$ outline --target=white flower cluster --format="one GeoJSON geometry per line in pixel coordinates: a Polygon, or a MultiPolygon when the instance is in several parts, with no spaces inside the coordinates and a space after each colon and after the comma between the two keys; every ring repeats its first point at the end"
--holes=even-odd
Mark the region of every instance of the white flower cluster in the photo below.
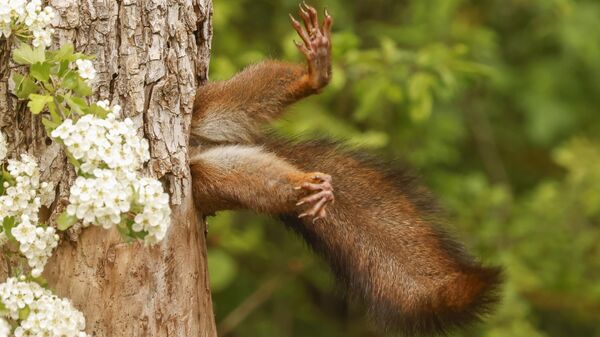
{"type": "Polygon", "coordinates": [[[19,243],[19,249],[23,255],[27,258],[29,266],[32,268],[31,273],[35,278],[40,276],[48,259],[52,254],[53,250],[57,247],[59,240],[59,236],[57,235],[54,227],[47,227],[45,228],[32,224],[27,216],[23,215],[19,224],[11,230],[11,233],[19,243]]]}
{"type": "Polygon", "coordinates": [[[134,182],[135,198],[134,203],[144,208],[143,210],[135,216],[132,229],[137,232],[144,231],[148,233],[144,240],[148,244],[154,244],[163,239],[170,223],[170,219],[171,211],[169,205],[169,199],[168,194],[164,193],[161,183],[155,179],[146,177],[142,177],[134,182]]]}
{"type": "Polygon", "coordinates": [[[77,178],[70,191],[69,205],[66,210],[68,214],[82,220],[84,226],[99,225],[107,229],[120,224],[125,220],[122,216],[126,215],[132,221],[131,227],[133,231],[145,234],[144,241],[148,244],[153,244],[163,239],[170,223],[170,209],[167,194],[163,192],[162,184],[155,179],[141,176],[138,172],[149,158],[149,146],[146,140],[138,136],[132,121],[128,118],[122,121],[116,119],[115,115],[121,111],[118,105],[110,109],[107,101],[101,101],[96,104],[110,112],[105,120],[92,115],[85,115],[74,123],[70,119],[66,120],[52,132],[51,136],[62,141],[71,155],[81,163],[80,170],[87,174],[77,178]]]}
{"type": "MultiPolygon", "coordinates": [[[[51,255],[53,249],[57,246],[59,238],[55,233],[55,229],[51,227],[45,228],[37,226],[38,215],[41,205],[49,205],[54,199],[53,185],[44,182],[40,183],[40,174],[39,169],[34,159],[28,155],[23,154],[20,161],[14,160],[8,160],[7,170],[15,183],[4,182],[5,195],[0,196],[0,221],[7,217],[14,217],[19,224],[12,229],[11,233],[19,243],[19,250],[27,259],[29,265],[32,269],[32,275],[39,276],[42,272],[47,260],[51,255]]],[[[0,246],[7,242],[7,233],[1,232],[0,237],[0,246]]]]}
{"type": "MultiPolygon", "coordinates": [[[[114,113],[109,113],[106,119],[102,119],[90,114],[82,117],[74,123],[71,119],[67,119],[51,133],[51,137],[60,139],[73,157],[82,163],[81,170],[87,173],[91,173],[98,168],[104,168],[134,171],[139,170],[144,162],[149,161],[149,146],[146,140],[137,136],[136,130],[131,119],[127,118],[123,121],[117,120],[114,113]]],[[[120,106],[115,106],[113,110],[120,111],[120,106]]]]}
{"type": "Polygon", "coordinates": [[[10,332],[11,328],[7,321],[5,319],[1,318],[0,319],[0,337],[8,337],[10,332]]]}
{"type": "Polygon", "coordinates": [[[133,193],[131,182],[137,177],[125,174],[121,171],[102,169],[97,169],[93,171],[94,178],[78,177],[70,190],[70,205],[67,206],[67,211],[69,215],[75,216],[83,221],[83,225],[87,227],[91,224],[99,225],[106,229],[111,228],[121,222],[121,214],[130,212],[133,193]]]}
{"type": "Polygon", "coordinates": [[[81,59],[77,59],[76,62],[77,67],[80,77],[88,81],[89,81],[93,80],[96,76],[96,71],[93,65],[92,61],[88,60],[81,59]]]}
{"type": "Polygon", "coordinates": [[[85,328],[85,320],[83,314],[74,308],[72,304],[68,300],[59,298],[37,284],[33,282],[27,282],[23,279],[9,278],[6,282],[0,285],[0,300],[7,309],[9,318],[20,324],[14,331],[14,337],[46,336],[51,337],[84,337],[89,336],[83,331],[85,328]],[[19,312],[27,306],[29,309],[29,315],[24,319],[19,321],[19,312]]]}
{"type": "Polygon", "coordinates": [[[0,163],[3,162],[6,157],[8,149],[7,148],[7,144],[6,139],[3,133],[1,131],[0,133],[0,163]]]}
{"type": "Polygon", "coordinates": [[[40,183],[40,173],[37,164],[33,158],[26,154],[21,154],[21,160],[9,160],[7,168],[8,173],[14,180],[14,186],[7,181],[4,181],[5,195],[0,196],[0,219],[9,216],[21,217],[23,215],[27,216],[30,221],[37,222],[39,209],[42,205],[48,205],[54,200],[54,190],[52,185],[45,182],[40,183]]]}
{"type": "Polygon", "coordinates": [[[96,101],[96,105],[111,113],[112,113],[111,119],[112,118],[119,118],[120,116],[121,109],[122,109],[120,105],[115,105],[112,107],[110,107],[110,102],[107,100],[96,101]]]}
{"type": "Polygon", "coordinates": [[[0,302],[2,302],[6,308],[8,318],[15,320],[19,320],[19,311],[30,305],[35,301],[39,300],[43,296],[52,296],[49,290],[43,288],[38,284],[34,282],[28,282],[24,281],[24,276],[19,279],[12,277],[7,279],[4,283],[0,284],[0,302]]]}
{"type": "Polygon", "coordinates": [[[143,232],[147,233],[144,240],[148,244],[154,244],[163,239],[170,223],[170,211],[168,195],[163,192],[163,187],[155,178],[141,177],[130,171],[129,172],[116,170],[97,169],[93,172],[94,178],[78,177],[71,189],[70,204],[67,208],[67,213],[82,220],[84,225],[96,224],[108,229],[122,222],[121,215],[131,211],[137,213],[133,219],[132,230],[136,232],[143,232]]]}
{"type": "Polygon", "coordinates": [[[35,47],[42,46],[47,46],[51,44],[51,37],[55,29],[48,27],[55,16],[54,10],[49,6],[42,8],[42,0],[0,0],[0,37],[3,36],[9,37],[12,33],[13,29],[19,30],[19,28],[23,28],[30,32],[33,38],[32,43],[35,47]]]}

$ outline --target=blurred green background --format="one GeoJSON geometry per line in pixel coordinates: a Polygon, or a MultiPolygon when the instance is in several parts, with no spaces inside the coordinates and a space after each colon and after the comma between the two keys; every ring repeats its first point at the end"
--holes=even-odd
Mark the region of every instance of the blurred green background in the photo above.
{"type": "MultiPolygon", "coordinates": [[[[275,127],[281,134],[311,136],[327,134],[388,158],[402,157],[415,168],[447,212],[448,226],[472,251],[486,262],[504,265],[507,278],[500,307],[484,322],[454,335],[495,337],[580,336],[600,336],[600,104],[600,1],[544,0],[363,0],[353,1],[331,0],[310,3],[321,9],[327,6],[334,19],[334,79],[323,93],[294,106],[275,127]]],[[[302,241],[276,221],[249,213],[229,211],[209,220],[209,260],[214,303],[221,336],[311,336],[381,336],[367,322],[361,309],[349,306],[340,298],[327,267],[305,247],[302,241]]],[[[210,72],[211,80],[226,79],[246,65],[267,58],[302,61],[291,40],[297,39],[286,14],[298,12],[296,0],[215,0],[213,49],[210,72]]]]}

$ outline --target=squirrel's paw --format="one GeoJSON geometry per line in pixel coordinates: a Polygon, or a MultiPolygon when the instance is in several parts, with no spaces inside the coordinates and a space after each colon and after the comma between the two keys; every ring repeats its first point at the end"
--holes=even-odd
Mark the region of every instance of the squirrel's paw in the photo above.
{"type": "Polygon", "coordinates": [[[304,43],[298,43],[294,41],[297,47],[306,58],[308,63],[309,73],[309,80],[313,88],[317,90],[323,87],[330,81],[331,75],[331,29],[333,20],[326,10],[322,26],[319,26],[318,14],[316,9],[304,3],[300,5],[299,14],[301,16],[304,26],[290,14],[292,25],[304,43]]]}
{"type": "Polygon", "coordinates": [[[313,204],[307,210],[299,215],[299,218],[309,217],[313,218],[313,222],[326,216],[326,205],[334,202],[333,188],[331,184],[332,180],[331,176],[323,173],[316,172],[308,174],[310,178],[310,182],[305,182],[294,188],[298,190],[302,189],[311,192],[311,194],[299,200],[296,205],[299,206],[307,204],[313,204]]]}

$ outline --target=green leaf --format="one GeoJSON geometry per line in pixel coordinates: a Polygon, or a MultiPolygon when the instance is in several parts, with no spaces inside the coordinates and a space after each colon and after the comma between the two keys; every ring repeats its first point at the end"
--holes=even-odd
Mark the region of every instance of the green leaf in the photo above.
{"type": "Polygon", "coordinates": [[[108,112],[108,111],[101,107],[96,104],[92,104],[89,108],[89,113],[92,114],[101,118],[105,118],[107,116],[108,112]]]}
{"type": "Polygon", "coordinates": [[[73,156],[70,152],[66,151],[67,158],[72,165],[78,170],[81,165],[78,160],[74,157],[73,156]]]}
{"type": "Polygon", "coordinates": [[[83,115],[88,113],[89,111],[89,107],[87,103],[84,99],[80,97],[70,96],[64,96],[65,101],[71,109],[73,111],[80,115],[83,115]]]}
{"type": "Polygon", "coordinates": [[[22,320],[20,321],[27,319],[28,315],[29,316],[31,309],[27,306],[22,309],[20,309],[18,314],[19,316],[19,320],[22,320]]]}
{"type": "Polygon", "coordinates": [[[38,114],[43,110],[47,103],[49,103],[53,101],[53,97],[48,95],[30,94],[29,97],[30,100],[27,105],[33,114],[38,114]]]}
{"type": "Polygon", "coordinates": [[[425,93],[415,101],[412,104],[410,108],[410,115],[413,121],[419,122],[428,119],[431,115],[433,103],[433,99],[429,93],[425,93]]]}
{"type": "Polygon", "coordinates": [[[22,99],[27,99],[31,94],[39,92],[39,88],[33,80],[29,77],[25,77],[23,81],[17,96],[18,97],[22,99]]]}
{"type": "Polygon", "coordinates": [[[14,93],[18,98],[23,99],[27,99],[30,94],[38,92],[38,87],[32,79],[27,76],[22,75],[14,72],[11,78],[15,85],[14,93]]]}
{"type": "Polygon", "coordinates": [[[42,117],[42,122],[46,129],[47,133],[49,133],[55,129],[61,124],[42,117]]]}
{"type": "Polygon", "coordinates": [[[127,243],[131,243],[133,240],[131,236],[130,235],[130,230],[125,222],[123,222],[127,220],[123,220],[117,227],[118,231],[123,241],[127,243]]]}
{"type": "Polygon", "coordinates": [[[77,217],[68,214],[68,213],[64,212],[59,215],[59,216],[57,220],[57,229],[61,231],[65,231],[66,230],[72,226],[78,221],[77,217]]]}
{"type": "Polygon", "coordinates": [[[126,222],[126,223],[128,230],[129,233],[128,234],[131,238],[136,239],[143,239],[149,234],[148,232],[143,230],[139,232],[134,231],[132,227],[134,223],[135,222],[131,219],[127,219],[126,222]]]}
{"type": "Polygon", "coordinates": [[[48,103],[48,111],[49,111],[53,122],[57,123],[61,123],[62,121],[62,119],[58,112],[57,101],[58,100],[52,100],[54,101],[48,103]]]}
{"type": "Polygon", "coordinates": [[[29,274],[26,278],[27,281],[30,282],[34,282],[44,288],[47,288],[48,284],[47,280],[42,276],[34,277],[30,275],[29,274]]]}
{"type": "Polygon", "coordinates": [[[15,226],[15,220],[13,216],[9,216],[4,218],[2,224],[4,231],[4,232],[9,239],[11,240],[15,240],[14,236],[13,236],[11,231],[15,226]]]}
{"type": "Polygon", "coordinates": [[[8,311],[5,305],[1,300],[0,303],[0,317],[5,315],[8,314],[8,311]]]}
{"type": "Polygon", "coordinates": [[[73,88],[73,91],[80,96],[84,97],[88,96],[92,94],[92,90],[90,86],[80,77],[78,77],[77,85],[73,88]]]}
{"type": "Polygon", "coordinates": [[[56,74],[60,77],[62,78],[70,69],[69,67],[70,63],[69,61],[61,61],[58,66],[58,70],[56,74]]]}
{"type": "Polygon", "coordinates": [[[6,171],[2,170],[2,176],[5,181],[9,183],[9,185],[14,186],[15,182],[16,182],[14,178],[6,171]]]}
{"type": "Polygon", "coordinates": [[[49,80],[50,76],[50,72],[51,64],[46,62],[42,62],[44,63],[37,63],[33,64],[30,68],[30,73],[32,77],[38,80],[43,82],[47,82],[49,80]]]}
{"type": "Polygon", "coordinates": [[[73,90],[79,85],[78,81],[80,78],[78,74],[74,71],[70,71],[65,74],[65,75],[62,81],[62,86],[67,89],[73,90]]]}
{"type": "Polygon", "coordinates": [[[74,53],[73,56],[72,60],[74,61],[78,59],[87,60],[94,60],[95,58],[95,56],[83,54],[84,53],[77,52],[79,53],[74,53]]]}
{"type": "Polygon", "coordinates": [[[431,91],[435,83],[435,79],[431,74],[420,72],[412,76],[409,81],[408,93],[412,101],[412,104],[410,108],[410,112],[411,118],[415,121],[422,121],[428,119],[431,113],[433,102],[431,91]]]}
{"type": "Polygon", "coordinates": [[[66,88],[74,91],[78,95],[84,97],[88,96],[92,94],[92,90],[88,84],[81,78],[77,72],[71,71],[64,76],[62,84],[66,88]]]}
{"type": "Polygon", "coordinates": [[[19,73],[16,72],[11,75],[11,79],[15,85],[15,87],[17,87],[21,85],[25,77],[25,76],[19,73]]]}
{"type": "Polygon", "coordinates": [[[74,48],[72,44],[70,43],[65,43],[67,44],[63,44],[59,50],[55,52],[53,56],[52,55],[53,60],[58,61],[74,61],[74,48]]]}
{"type": "Polygon", "coordinates": [[[13,51],[13,61],[20,65],[31,65],[40,62],[40,63],[45,61],[45,47],[41,46],[34,48],[24,43],[22,43],[18,48],[13,51]]]}
{"type": "Polygon", "coordinates": [[[359,106],[356,109],[354,113],[354,118],[358,121],[363,121],[367,119],[376,109],[377,105],[382,101],[381,97],[384,93],[385,89],[388,85],[387,81],[376,81],[378,82],[371,83],[371,85],[365,88],[364,93],[361,97],[359,106]]]}
{"type": "Polygon", "coordinates": [[[149,233],[148,231],[144,231],[136,232],[132,230],[130,231],[130,235],[132,238],[139,239],[144,239],[149,233]]]}

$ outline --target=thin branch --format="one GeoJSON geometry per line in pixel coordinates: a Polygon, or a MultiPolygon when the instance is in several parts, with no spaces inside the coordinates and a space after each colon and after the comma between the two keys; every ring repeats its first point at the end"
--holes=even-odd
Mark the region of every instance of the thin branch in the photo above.
{"type": "Polygon", "coordinates": [[[253,293],[247,298],[236,308],[231,312],[219,323],[218,329],[218,335],[222,337],[226,336],[230,333],[253,312],[270,298],[274,293],[282,284],[283,277],[278,275],[273,277],[265,282],[253,293]]]}
{"type": "Polygon", "coordinates": [[[498,150],[494,135],[493,129],[488,118],[472,104],[471,94],[469,94],[466,100],[465,109],[467,116],[469,128],[474,138],[476,147],[485,169],[492,182],[504,185],[511,191],[511,186],[505,165],[498,150]]]}

